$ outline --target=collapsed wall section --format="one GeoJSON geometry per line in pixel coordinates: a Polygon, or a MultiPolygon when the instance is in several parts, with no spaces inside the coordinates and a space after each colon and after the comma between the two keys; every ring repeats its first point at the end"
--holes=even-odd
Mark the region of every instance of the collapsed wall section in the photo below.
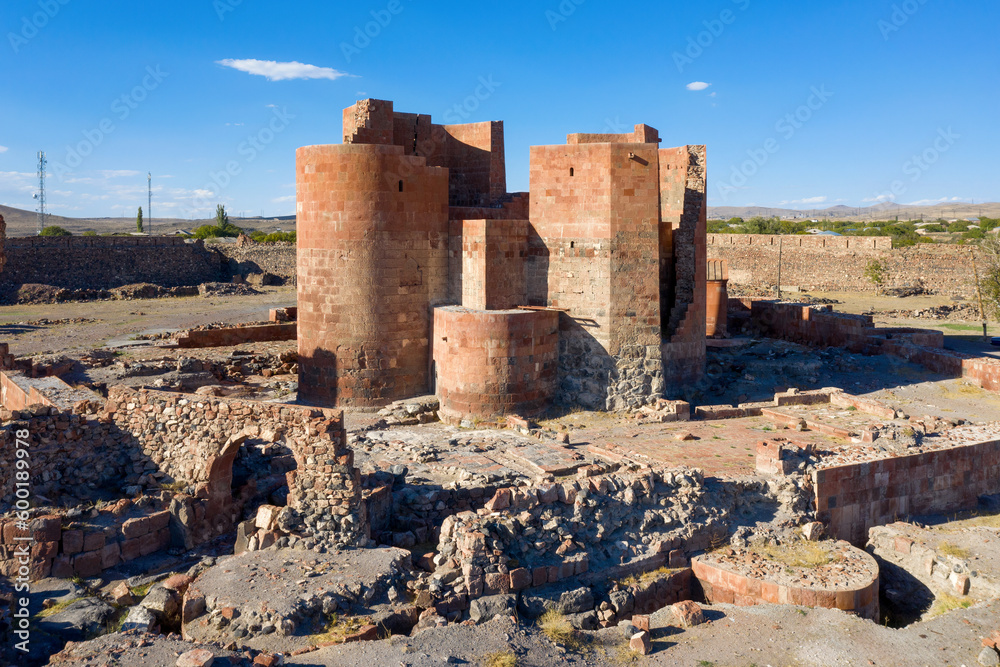
{"type": "Polygon", "coordinates": [[[434,124],[430,115],[395,112],[392,101],[363,100],[344,110],[344,144],[394,145],[402,147],[405,155],[424,157],[428,166],[443,167],[449,170],[448,203],[456,207],[494,207],[503,203],[507,196],[503,121],[497,121],[463,124],[442,125],[434,124]]]}
{"type": "Polygon", "coordinates": [[[677,394],[684,385],[698,380],[703,376],[706,357],[707,259],[705,239],[707,212],[707,155],[705,145],[660,150],[661,209],[660,245],[661,251],[660,273],[661,317],[664,341],[662,348],[664,372],[668,380],[667,394],[677,394]],[[670,246],[669,262],[663,255],[670,246]]]}
{"type": "Polygon", "coordinates": [[[448,255],[447,170],[427,166],[424,158],[404,156],[402,147],[387,145],[352,145],[305,146],[297,152],[300,398],[313,404],[347,406],[382,406],[398,399],[424,394],[429,390],[430,306],[447,299],[448,255]]]}

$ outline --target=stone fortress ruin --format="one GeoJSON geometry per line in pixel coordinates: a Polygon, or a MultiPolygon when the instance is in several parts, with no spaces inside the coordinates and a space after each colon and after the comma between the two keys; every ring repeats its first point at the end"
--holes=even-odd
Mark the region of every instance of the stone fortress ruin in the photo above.
{"type": "Polygon", "coordinates": [[[701,376],[705,361],[706,279],[705,235],[706,147],[660,148],[658,131],[643,124],[624,135],[571,134],[566,145],[531,148],[530,193],[507,193],[503,122],[437,126],[430,116],[395,112],[392,101],[364,100],[344,111],[344,144],[302,147],[297,154],[299,273],[298,277],[300,393],[302,400],[344,407],[372,407],[433,392],[440,397],[443,415],[461,420],[519,413],[535,416],[554,404],[613,410],[644,405],[701,376]]]}
{"type": "MultiPolygon", "coordinates": [[[[530,193],[507,193],[502,122],[436,126],[427,115],[397,113],[389,101],[363,100],[344,111],[344,143],[297,150],[298,248],[268,249],[244,238],[221,259],[203,244],[151,239],[21,240],[7,247],[16,268],[32,265],[29,249],[59,250],[60,257],[136,252],[160,257],[156,273],[171,274],[171,256],[192,270],[188,282],[249,269],[285,271],[297,304],[271,310],[269,323],[205,325],[124,348],[25,356],[0,343],[0,640],[17,628],[15,582],[30,582],[36,650],[58,653],[52,664],[143,664],[160,655],[170,665],[293,665],[486,663],[486,654],[510,654],[525,664],[622,664],[649,652],[663,664],[698,664],[706,646],[724,646],[745,663],[791,664],[802,636],[840,626],[877,644],[912,643],[921,658],[1000,659],[993,600],[1000,596],[999,534],[989,513],[931,526],[923,516],[997,508],[1000,489],[999,360],[952,351],[941,332],[875,325],[871,316],[838,314],[826,306],[727,297],[730,276],[745,280],[772,245],[756,239],[727,250],[706,236],[706,148],[660,148],[658,131],[643,124],[627,135],[570,134],[566,144],[531,148],[530,193]],[[26,474],[34,500],[26,511],[17,505],[26,474]],[[30,451],[31,472],[18,477],[19,449],[30,451]],[[908,390],[930,386],[941,409],[908,390]],[[947,636],[947,646],[919,647],[928,634],[947,636]]],[[[33,654],[27,664],[46,664],[49,655],[33,654]]],[[[63,279],[81,290],[82,272],[63,279]]]]}

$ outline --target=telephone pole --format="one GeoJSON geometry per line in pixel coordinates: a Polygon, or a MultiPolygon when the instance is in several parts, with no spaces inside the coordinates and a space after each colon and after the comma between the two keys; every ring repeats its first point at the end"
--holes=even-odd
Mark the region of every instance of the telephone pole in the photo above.
{"type": "Polygon", "coordinates": [[[148,199],[147,214],[149,222],[148,225],[149,234],[152,235],[152,224],[151,201],[151,172],[148,172],[147,176],[148,178],[148,199]]]}

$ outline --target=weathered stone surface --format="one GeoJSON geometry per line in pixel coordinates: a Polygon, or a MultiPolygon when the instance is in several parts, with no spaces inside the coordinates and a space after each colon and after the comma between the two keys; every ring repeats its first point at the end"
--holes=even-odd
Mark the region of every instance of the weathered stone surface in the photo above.
{"type": "Polygon", "coordinates": [[[149,609],[140,605],[131,607],[121,627],[121,631],[134,630],[140,632],[150,632],[152,628],[158,625],[158,617],[149,609]]]}
{"type": "Polygon", "coordinates": [[[487,596],[471,601],[469,612],[470,619],[478,623],[486,622],[497,616],[509,616],[514,614],[516,609],[516,597],[513,595],[497,595],[495,596],[487,596]]]}
{"type": "Polygon", "coordinates": [[[175,664],[176,667],[212,667],[214,660],[214,655],[211,651],[204,649],[194,649],[179,656],[175,664]]]}
{"type": "Polygon", "coordinates": [[[102,629],[115,611],[111,606],[97,598],[84,598],[71,604],[61,611],[51,616],[36,620],[37,628],[52,633],[71,641],[82,641],[102,629]]]}

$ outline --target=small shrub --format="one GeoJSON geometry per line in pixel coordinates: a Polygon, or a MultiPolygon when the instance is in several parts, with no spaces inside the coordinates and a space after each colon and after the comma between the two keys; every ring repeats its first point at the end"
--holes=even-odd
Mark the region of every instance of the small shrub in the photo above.
{"type": "Polygon", "coordinates": [[[39,235],[49,237],[68,236],[72,236],[73,234],[67,230],[61,227],[55,225],[51,225],[44,228],[39,235]]]}
{"type": "Polygon", "coordinates": [[[576,632],[567,618],[559,611],[555,609],[550,609],[543,614],[538,620],[538,625],[542,633],[552,641],[561,644],[567,645],[575,643],[577,637],[576,632]]]}
{"type": "Polygon", "coordinates": [[[887,267],[885,263],[880,260],[874,259],[868,262],[864,270],[864,275],[876,288],[877,293],[881,293],[883,287],[887,276],[887,267]]]}

